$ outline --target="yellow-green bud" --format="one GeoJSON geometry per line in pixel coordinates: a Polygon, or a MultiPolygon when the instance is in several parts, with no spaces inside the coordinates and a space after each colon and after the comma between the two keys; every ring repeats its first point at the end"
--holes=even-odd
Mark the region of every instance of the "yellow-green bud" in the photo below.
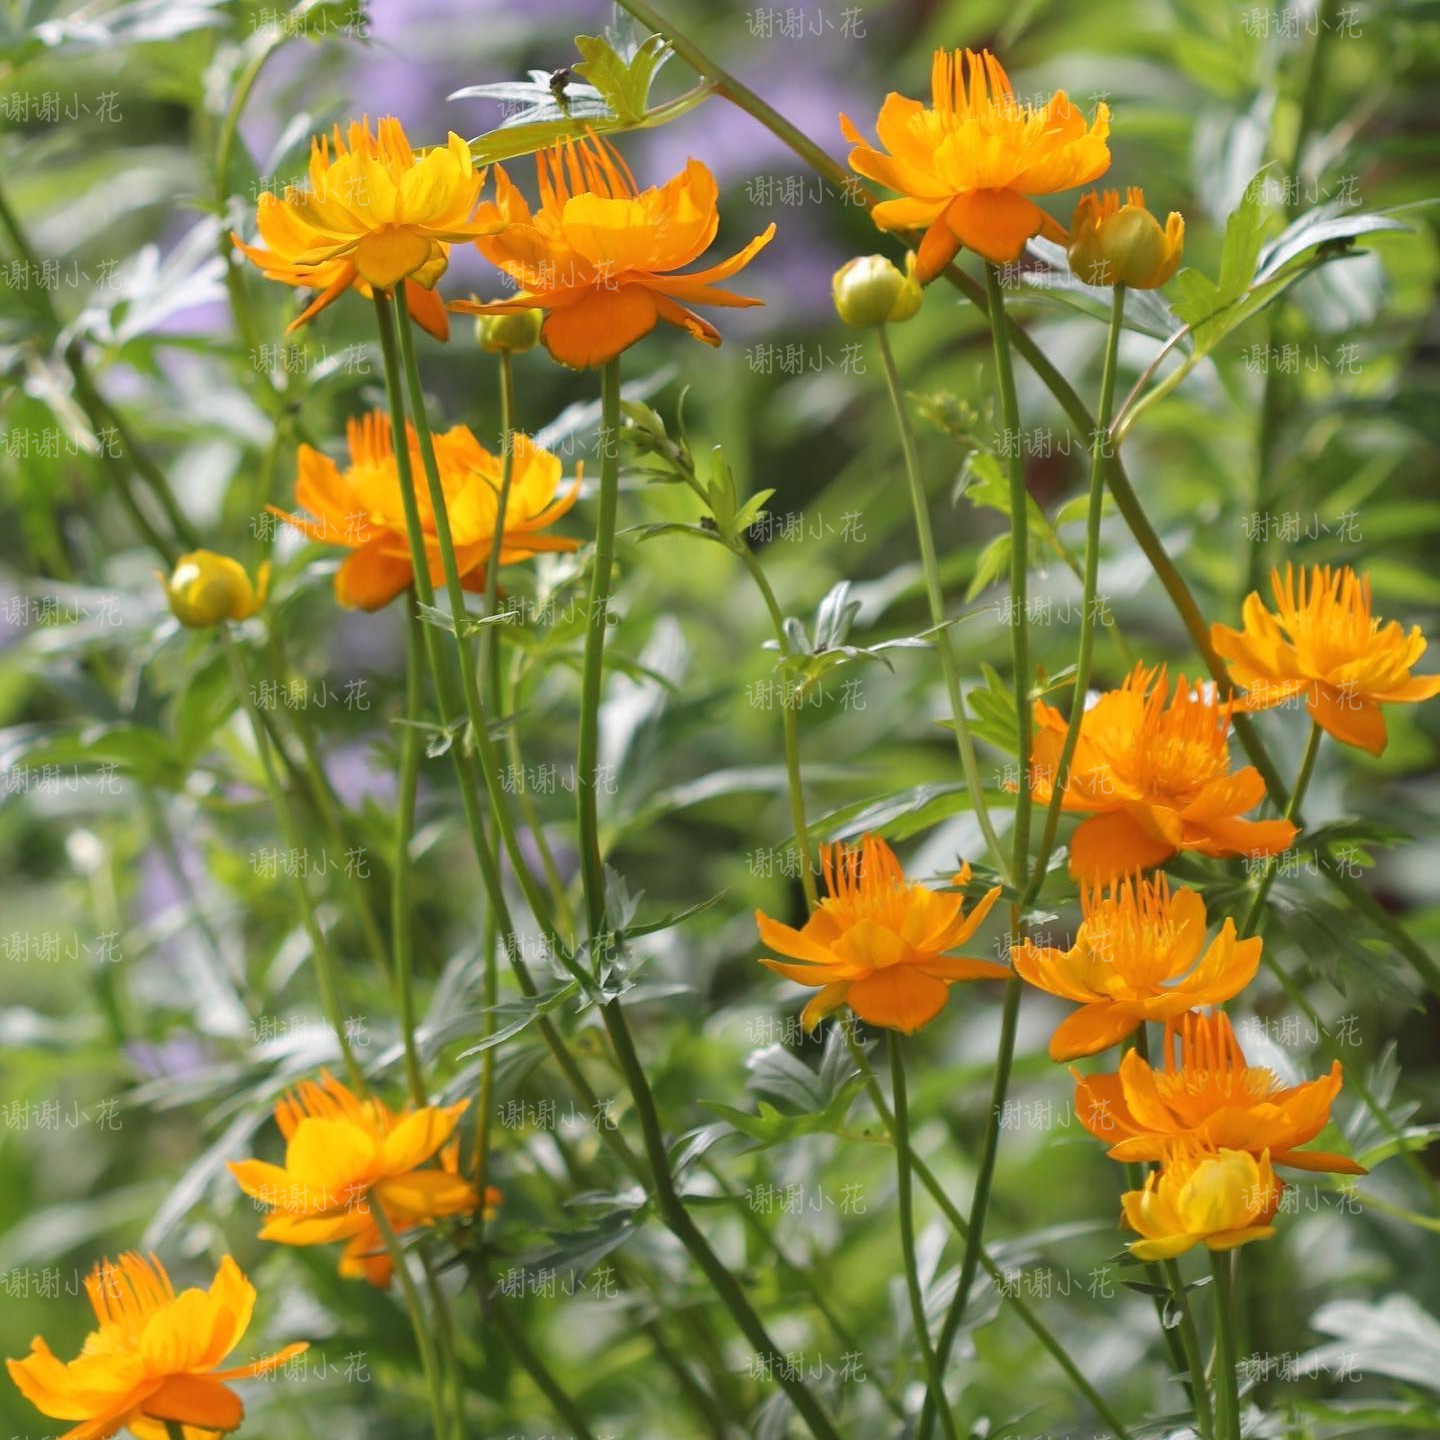
{"type": "Polygon", "coordinates": [[[523,353],[535,347],[539,340],[541,327],[545,317],[542,310],[533,308],[527,310],[478,316],[476,320],[476,340],[487,353],[523,353]]]}
{"type": "Polygon", "coordinates": [[[264,602],[271,568],[268,562],[261,566],[254,584],[242,566],[235,560],[208,550],[198,550],[181,556],[168,580],[161,572],[155,572],[164,589],[172,612],[181,623],[192,628],[205,628],[226,620],[241,621],[255,614],[264,602]]]}
{"type": "Polygon", "coordinates": [[[915,254],[907,254],[905,273],[885,256],[871,255],[852,259],[839,269],[833,277],[832,288],[837,313],[844,323],[855,328],[872,328],[883,324],[903,322],[913,317],[919,310],[924,293],[915,275],[915,254]]]}

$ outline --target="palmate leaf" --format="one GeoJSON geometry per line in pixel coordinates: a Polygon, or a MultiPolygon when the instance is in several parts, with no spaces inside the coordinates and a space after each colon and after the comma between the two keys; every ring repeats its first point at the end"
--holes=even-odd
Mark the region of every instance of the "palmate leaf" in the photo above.
{"type": "Polygon", "coordinates": [[[663,36],[640,30],[627,20],[623,28],[610,28],[602,36],[577,36],[575,42],[582,60],[552,72],[532,70],[528,81],[514,81],[463,87],[447,96],[451,100],[478,98],[500,101],[509,108],[505,120],[494,130],[469,143],[477,165],[525,156],[567,137],[653,127],[683,115],[711,93],[714,83],[703,81],[680,96],[652,109],[647,105],[655,76],[673,51],[663,36]]]}
{"type": "Polygon", "coordinates": [[[841,1133],[852,1102],[863,1080],[837,1028],[828,1032],[819,1068],[814,1071],[796,1055],[778,1043],[754,1052],[745,1060],[750,1073],[747,1087],[761,1096],[754,1113],[707,1099],[699,1103],[764,1148],[804,1135],[841,1133]]]}

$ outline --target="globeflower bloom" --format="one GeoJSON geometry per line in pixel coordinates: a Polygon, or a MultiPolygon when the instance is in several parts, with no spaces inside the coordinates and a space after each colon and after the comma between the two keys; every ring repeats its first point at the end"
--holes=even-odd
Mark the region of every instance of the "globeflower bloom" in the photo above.
{"type": "Polygon", "coordinates": [[[1125,1220],[1143,1238],[1128,1245],[1135,1257],[1146,1262],[1174,1258],[1203,1242],[1211,1251],[1225,1251],[1275,1234],[1270,1223],[1278,1209],[1284,1185],[1274,1175],[1268,1151],[1257,1157],[1241,1149],[1206,1150],[1196,1146],[1177,1146],[1167,1153],[1162,1169],[1149,1175],[1143,1189],[1128,1192],[1121,1197],[1125,1220]]]}
{"type": "Polygon", "coordinates": [[[1288,563],[1283,578],[1277,568],[1270,576],[1277,612],[1267,610],[1258,592],[1251,592],[1243,607],[1242,631],[1216,623],[1211,630],[1215,650],[1230,663],[1233,680],[1247,692],[1236,708],[1248,710],[1268,709],[1302,695],[1313,721],[1341,741],[1379,756],[1387,744],[1387,730],[1380,704],[1418,702],[1440,694],[1440,676],[1412,676],[1410,672],[1428,646],[1418,626],[1407,633],[1397,621],[1384,622],[1373,616],[1370,580],[1347,567],[1318,566],[1297,573],[1288,563]]]}
{"type": "Polygon", "coordinates": [[[248,1365],[223,1370],[218,1368],[245,1335],[257,1294],[229,1254],[223,1257],[208,1291],[190,1287],[177,1295],[159,1259],[126,1252],[116,1263],[102,1262],[83,1282],[98,1322],[75,1361],[61,1362],[40,1336],[33,1339],[28,1357],[6,1361],[10,1376],[21,1393],[47,1417],[79,1422],[59,1440],[107,1440],[124,1428],[141,1440],[167,1440],[166,1422],[179,1423],[194,1440],[236,1429],[244,1418],[243,1402],[224,1382],[263,1375],[309,1347],[300,1341],[248,1365]]]}
{"type": "Polygon", "coordinates": [[[282,197],[266,191],[258,200],[256,222],[262,244],[254,247],[233,236],[234,244],[269,277],[289,285],[309,284],[322,292],[290,328],[303,324],[356,284],[388,292],[406,278],[429,290],[447,267],[447,244],[471,242],[496,224],[472,220],[485,174],[476,170],[466,142],[452,131],[446,144],[417,159],[397,118],[383,117],[372,133],[368,118],[350,124],[344,137],[337,124],[331,137],[312,138],[307,188],[287,187],[282,197]]]}
{"type": "Polygon", "coordinates": [[[1248,1065],[1227,1015],[1219,1010],[1213,1014],[1189,1013],[1166,1024],[1163,1065],[1156,1070],[1133,1048],[1124,1055],[1117,1074],[1077,1076],[1075,1109],[1080,1122],[1096,1137],[1110,1144],[1109,1157],[1124,1162],[1162,1160],[1167,1145],[1189,1138],[1210,1149],[1245,1150],[1257,1157],[1268,1151],[1273,1163],[1306,1170],[1361,1174],[1366,1170],[1349,1158],[1328,1152],[1297,1149],[1315,1138],[1329,1121],[1331,1106],[1342,1085],[1342,1069],[1337,1060],[1326,1077],[1284,1088],[1272,1070],[1248,1065]],[[1179,1039],[1178,1063],[1173,1041],[1179,1039]]]}
{"type": "MultiPolygon", "coordinates": [[[[1182,850],[1218,857],[1274,855],[1288,848],[1298,831],[1289,820],[1251,821],[1239,817],[1265,798],[1264,780],[1253,766],[1231,771],[1228,743],[1232,705],[1203,690],[1193,690],[1182,674],[1170,696],[1165,667],[1137,667],[1117,690],[1105,693],[1085,712],[1064,788],[1063,810],[1091,813],[1072,835],[1069,866],[1073,878],[1092,883],[1160,864],[1182,850]]],[[[1032,794],[1043,804],[1052,798],[1068,722],[1051,705],[1037,701],[1030,775],[1032,794]]]]}
{"type": "Polygon", "coordinates": [[[1217,937],[1206,947],[1207,924],[1203,898],[1191,889],[1171,891],[1166,876],[1134,877],[1103,891],[1082,891],[1083,919],[1069,951],[1023,942],[1011,952],[1015,972],[1035,987],[1082,1006],[1059,1025],[1050,1039],[1049,1054],[1057,1062],[1095,1054],[1121,1041],[1146,1021],[1167,1021],[1195,1007],[1218,1004],[1235,996],[1256,975],[1262,950],[1261,938],[1238,939],[1234,919],[1226,918],[1217,937]]]}
{"type": "MultiPolygon", "coordinates": [[[[297,456],[296,501],[312,518],[271,507],[271,512],[313,540],[352,550],[335,575],[335,595],[341,606],[371,610],[382,608],[413,583],[414,574],[389,418],[381,411],[347,422],[350,463],[343,471],[327,455],[302,443],[297,456]]],[[[504,460],[485,449],[467,427],[458,425],[432,439],[462,583],[468,590],[483,591],[498,512],[504,460]]],[[[574,550],[579,541],[541,533],[571,509],[579,493],[579,474],[567,492],[557,496],[562,469],[560,460],[517,431],[512,434],[512,473],[499,560],[502,565],[526,559],[542,551],[574,550]]],[[[416,498],[432,582],[443,580],[443,565],[428,490],[418,486],[416,498]]],[[[422,462],[414,427],[407,426],[412,474],[420,474],[422,462]]]]}
{"type": "MultiPolygon", "coordinates": [[[[843,1003],[867,1023],[912,1034],[940,1013],[952,982],[1010,976],[1009,968],[995,962],[947,955],[972,937],[1000,895],[1001,887],[994,887],[966,914],[963,897],[909,882],[891,849],[878,836],[866,835],[859,846],[822,845],[821,858],[827,894],[802,928],[797,930],[756,911],[756,920],[762,942],[799,964],[764,958],[760,963],[795,983],[820,989],[804,1008],[801,1021],[808,1030],[843,1003]]],[[[968,863],[951,878],[955,888],[967,885],[971,872],[968,863]]]]}
{"type": "Polygon", "coordinates": [[[1079,198],[1072,220],[1068,256],[1072,272],[1086,284],[1101,286],[1123,285],[1141,289],[1160,288],[1174,275],[1183,253],[1185,227],[1182,215],[1170,211],[1164,229],[1146,207],[1142,188],[1129,186],[1123,206],[1116,191],[1090,192],[1079,198]]]}
{"type": "MultiPolygon", "coordinates": [[[[298,1247],[347,1240],[339,1268],[342,1276],[364,1275],[377,1285],[389,1284],[391,1265],[371,1206],[377,1204],[395,1233],[481,1208],[476,1188],[459,1175],[454,1155],[442,1155],[468,1102],[394,1112],[375,1096],[358,1097],[326,1072],[317,1083],[307,1081],[277,1104],[274,1116],[287,1144],[283,1166],[256,1160],[231,1162],[228,1167],[243,1191],[271,1211],[259,1238],[298,1247]]],[[[499,1202],[498,1193],[486,1192],[486,1206],[499,1202]]]]}
{"type": "Polygon", "coordinates": [[[964,245],[995,265],[1018,261],[1028,238],[1039,235],[1064,244],[1067,232],[1030,198],[1091,183],[1109,168],[1109,108],[1100,102],[1090,123],[1061,90],[1040,107],[1018,101],[1001,62],[988,52],[936,50],[932,61],[932,105],[890,92],[875,122],[881,148],[871,145],[844,114],[840,118],[843,135],[853,145],[848,162],[857,173],[900,193],[903,198],[883,201],[872,208],[874,222],[885,231],[925,228],[916,270],[922,283],[933,279],[964,245]]]}
{"type": "Polygon", "coordinates": [[[268,562],[261,564],[254,584],[244,568],[232,558],[204,549],[181,555],[168,579],[162,572],[155,572],[164,589],[171,611],[180,622],[190,628],[207,628],[223,621],[242,621],[256,614],[263,604],[267,593],[271,567],[268,562]]]}
{"type": "Polygon", "coordinates": [[[750,307],[764,302],[717,287],[744,267],[775,234],[773,223],[734,256],[708,268],[684,274],[672,273],[697,259],[714,240],[718,223],[716,178],[696,159],[663,185],[641,190],[627,165],[609,145],[593,135],[582,143],[567,140],[536,156],[540,209],[533,212],[500,164],[495,166],[495,201],[483,203],[476,215],[487,231],[476,243],[483,255],[512,278],[521,289],[515,299],[493,302],[455,301],[450,308],[470,315],[499,314],[536,308],[547,311],[540,338],[555,359],[574,368],[597,366],[614,358],[664,320],[705,343],[719,345],[719,332],[687,306],[750,307]]]}

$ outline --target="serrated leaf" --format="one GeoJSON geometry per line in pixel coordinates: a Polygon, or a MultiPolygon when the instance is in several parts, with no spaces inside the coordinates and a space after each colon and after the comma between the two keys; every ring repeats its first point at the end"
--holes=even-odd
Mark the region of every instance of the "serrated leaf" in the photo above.
{"type": "Polygon", "coordinates": [[[618,36],[612,31],[603,36],[576,36],[574,45],[584,58],[572,68],[594,87],[614,115],[625,124],[633,124],[643,119],[654,77],[671,53],[666,39],[658,34],[652,34],[634,46],[620,42],[624,49],[617,48],[618,36]]]}

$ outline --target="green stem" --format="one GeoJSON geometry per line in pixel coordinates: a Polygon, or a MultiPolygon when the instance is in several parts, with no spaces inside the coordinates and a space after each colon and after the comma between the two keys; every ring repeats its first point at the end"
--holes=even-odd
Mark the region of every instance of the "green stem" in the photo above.
{"type": "MultiPolygon", "coordinates": [[[[788,693],[782,709],[782,731],[788,793],[795,846],[800,855],[802,889],[809,909],[813,911],[819,902],[805,806],[799,744],[798,705],[789,703],[788,693]]],[[[782,661],[792,653],[781,607],[758,558],[743,538],[737,540],[737,552],[746,566],[767,608],[782,661]]]]}
{"type": "Polygon", "coordinates": [[[587,608],[576,775],[580,860],[593,966],[598,966],[605,928],[604,866],[599,833],[597,789],[599,719],[619,488],[620,374],[618,356],[606,362],[601,370],[600,488],[595,547],[587,608]]]}
{"type": "Polygon", "coordinates": [[[771,1359],[776,1377],[816,1440],[840,1440],[839,1432],[812,1392],[783,1360],[783,1356],[742,1289],[694,1223],[673,1183],[664,1135],[655,1101],[618,999],[601,1006],[601,1015],[635,1105],[651,1175],[655,1204],[665,1224],[684,1245],[759,1356],[771,1359]]]}
{"type": "MultiPolygon", "coordinates": [[[[308,790],[321,825],[346,855],[345,870],[350,881],[355,907],[372,961],[382,973],[388,966],[388,952],[371,904],[360,865],[349,863],[349,841],[340,812],[339,803],[323,765],[314,733],[302,703],[293,709],[290,725],[300,742],[308,790]]],[[[285,684],[291,671],[280,628],[274,623],[268,623],[267,630],[271,662],[278,683],[285,684]]]]}
{"type": "Polygon", "coordinates": [[[371,1197],[368,1208],[387,1249],[395,1276],[399,1281],[411,1321],[430,1400],[434,1440],[448,1440],[451,1430],[447,1422],[442,1378],[440,1374],[433,1341],[418,1289],[410,1272],[406,1257],[393,1228],[378,1199],[371,1197]]]}
{"type": "MultiPolygon", "coordinates": [[[[238,77],[235,90],[220,130],[216,147],[214,204],[220,221],[218,245],[232,313],[242,345],[251,358],[259,349],[258,338],[250,312],[244,277],[241,267],[235,263],[235,253],[226,223],[231,193],[229,176],[240,120],[264,65],[279,44],[267,44],[250,59],[238,77]]],[[[272,383],[272,395],[279,389],[272,383]]],[[[277,421],[277,435],[283,422],[277,421]]]]}
{"type": "MultiPolygon", "coordinates": [[[[479,807],[473,765],[461,746],[451,745],[450,751],[472,846],[493,916],[518,986],[527,997],[534,997],[538,991],[526,968],[502,883],[495,853],[488,839],[479,807]]],[[[403,441],[393,446],[414,573],[415,593],[422,604],[433,605],[434,595],[424,547],[408,447],[403,441]]],[[[376,305],[393,435],[407,436],[398,347],[389,299],[377,291],[376,305]]],[[[563,1038],[548,1017],[541,1017],[535,1025],[575,1095],[595,1113],[600,1102],[563,1038]]],[[[452,690],[435,626],[422,625],[429,667],[444,717],[454,714],[452,690]]],[[[637,1180],[644,1177],[644,1167],[617,1130],[601,1125],[598,1133],[623,1165],[637,1180]]]]}
{"type": "MultiPolygon", "coordinates": [[[[496,612],[499,572],[513,473],[513,373],[510,354],[503,351],[499,357],[502,475],[497,500],[490,553],[485,576],[483,615],[492,617],[496,612]]],[[[494,1085],[495,1048],[490,1046],[482,1053],[475,1135],[475,1175],[483,1216],[476,1223],[483,1227],[484,1198],[488,1182],[494,1085]]],[[[501,702],[501,639],[494,624],[483,629],[480,641],[480,673],[486,688],[483,704],[486,715],[499,715],[501,702]]],[[[489,928],[484,953],[482,1038],[487,1039],[494,1033],[499,992],[498,962],[493,924],[489,928]]],[[[531,820],[532,833],[541,841],[540,827],[531,820]]],[[[512,755],[519,738],[511,730],[512,755]]]]}
{"type": "Polygon", "coordinates": [[[416,609],[413,592],[406,596],[407,624],[405,682],[405,722],[400,728],[400,756],[397,786],[394,849],[391,868],[391,930],[395,980],[400,1016],[408,1087],[417,1108],[426,1104],[427,1096],[415,1035],[417,1020],[413,987],[414,954],[411,844],[423,737],[419,727],[423,713],[423,623],[416,609]]]}
{"type": "Polygon", "coordinates": [[[422,1242],[418,1249],[432,1312],[435,1320],[437,1365],[443,1376],[449,1376],[456,1440],[466,1440],[465,1414],[466,1408],[465,1381],[455,1342],[455,1333],[449,1302],[440,1283],[436,1266],[426,1243],[422,1242]]]}
{"type": "MultiPolygon", "coordinates": [[[[364,1076],[351,1048],[339,999],[338,968],[311,901],[303,872],[296,866],[295,890],[304,926],[310,941],[318,986],[325,1015],[336,1035],[337,1044],[348,1076],[353,1086],[362,1092],[365,1088],[364,1076]]],[[[267,735],[254,700],[249,676],[238,646],[223,624],[219,630],[219,638],[225,652],[238,698],[249,719],[256,749],[286,847],[297,855],[303,851],[289,800],[275,764],[267,735]]]]}
{"type": "Polygon", "coordinates": [[[1241,1418],[1237,1373],[1238,1359],[1235,1334],[1233,1263],[1235,1252],[1211,1251],[1214,1297],[1215,1331],[1216,1335],[1215,1382],[1219,1440],[1241,1440],[1241,1418]]]}
{"type": "MultiPolygon", "coordinates": [[[[992,323],[993,351],[1005,433],[1018,443],[1008,444],[1011,518],[1010,597],[1018,751],[1022,772],[1029,771],[1032,721],[1029,699],[1030,675],[1028,601],[1028,492],[1025,484],[1024,447],[1019,444],[1019,412],[1007,330],[1004,324],[1003,295],[998,268],[987,263],[985,271],[990,313],[999,323],[992,323]]],[[[1012,874],[1017,884],[1025,879],[1029,848],[1031,800],[1029,784],[1021,783],[1017,789],[1012,852],[1012,874]]]]}
{"type": "Polygon", "coordinates": [[[947,617],[926,492],[920,473],[916,443],[905,405],[887,329],[882,324],[877,331],[888,393],[901,441],[903,457],[918,538],[930,614],[947,687],[958,753],[975,816],[997,872],[1007,879],[1013,878],[990,816],[967,716],[959,666],[947,617]]]}
{"type": "MultiPolygon", "coordinates": [[[[1005,1273],[981,1245],[978,1251],[980,1265],[1000,1290],[1003,1300],[1051,1355],[1076,1389],[1114,1433],[1115,1440],[1131,1440],[1128,1430],[1109,1405],[1084,1375],[1079,1366],[1021,1296],[1005,1284],[1005,1273]]],[[[920,1157],[912,1154],[912,1169],[962,1241],[968,1240],[969,1226],[943,1185],[920,1157]]],[[[893,1144],[894,1118],[863,1048],[853,1035],[847,1035],[847,1042],[872,1104],[893,1144]]]]}
{"type": "MultiPolygon", "coordinates": [[[[1118,343],[1123,326],[1125,285],[1117,284],[1113,288],[1112,309],[1104,356],[1100,398],[1092,444],[1080,632],[1070,718],[1060,756],[1051,780],[1052,791],[1035,866],[1020,902],[1022,910],[1030,906],[1043,885],[1057,833],[1065,787],[1081,729],[1093,656],[1101,524],[1104,496],[1104,462],[1109,441],[1108,435],[1116,383],[1118,343]]],[[[1022,776],[1022,785],[1028,785],[1029,776],[1022,776]]]]}
{"type": "Polygon", "coordinates": [[[596,1440],[584,1411],[559,1382],[526,1338],[523,1324],[502,1319],[498,1314],[488,1275],[476,1260],[471,1259],[467,1262],[489,1333],[500,1338],[570,1431],[574,1440],[596,1440]]]}
{"type": "MultiPolygon", "coordinates": [[[[1022,983],[1014,974],[1006,983],[1002,1012],[1000,1039],[984,1136],[957,1287],[936,1344],[937,1361],[942,1377],[965,1311],[979,1264],[998,1150],[1001,1119],[1012,1069],[1022,983]]],[[[927,1399],[918,1431],[920,1440],[927,1440],[933,1423],[932,1407],[927,1399]]],[[[1012,946],[1021,938],[1019,908],[1012,907],[1012,946]]]]}
{"type": "MultiPolygon", "coordinates": [[[[531,911],[553,945],[557,957],[583,984],[585,978],[553,927],[545,897],[532,875],[501,786],[500,759],[483,710],[471,643],[464,632],[468,614],[449,521],[447,501],[435,456],[432,437],[424,406],[424,394],[413,342],[413,331],[402,286],[396,286],[393,297],[400,364],[409,389],[409,416],[415,431],[429,493],[437,543],[455,634],[462,692],[470,733],[489,804],[505,851],[531,911]]],[[[396,456],[405,447],[402,435],[396,442],[396,456]]]]}
{"type": "Polygon", "coordinates": [[[1178,1329],[1182,1348],[1190,1378],[1189,1391],[1196,1415],[1201,1440],[1211,1440],[1214,1424],[1202,1350],[1179,1266],[1173,1258],[1162,1262],[1161,1267],[1179,1317],[1178,1329]]]}
{"type": "Polygon", "coordinates": [[[939,1412],[943,1433],[951,1440],[958,1440],[954,1419],[943,1385],[943,1378],[931,1340],[916,1258],[912,1196],[912,1160],[910,1144],[907,1092],[902,1043],[894,1030],[887,1034],[891,1072],[894,1120],[893,1135],[897,1166],[897,1197],[902,1253],[915,1340],[921,1351],[927,1382],[927,1402],[939,1412]]]}
{"type": "MultiPolygon", "coordinates": [[[[1312,721],[1299,771],[1284,809],[1284,819],[1294,822],[1313,774],[1323,735],[1321,727],[1312,721]]],[[[1260,873],[1249,907],[1239,929],[1239,937],[1243,939],[1253,935],[1258,927],[1267,897],[1279,868],[1277,861],[1272,859],[1260,873]]]]}

